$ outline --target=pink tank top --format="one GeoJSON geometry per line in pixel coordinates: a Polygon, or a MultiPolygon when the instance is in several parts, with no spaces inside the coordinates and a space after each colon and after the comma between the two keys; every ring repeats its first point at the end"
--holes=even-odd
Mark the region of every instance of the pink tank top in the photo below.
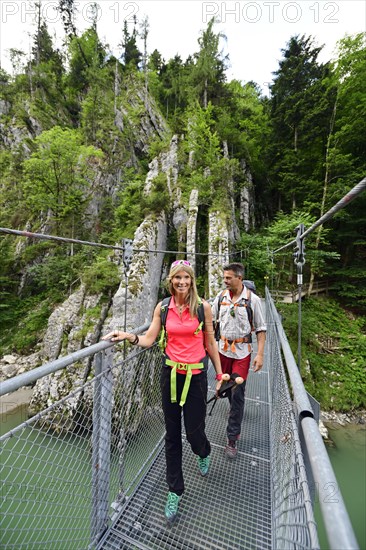
{"type": "MultiPolygon", "coordinates": [[[[191,319],[189,309],[184,310],[181,318],[178,313],[173,295],[168,308],[168,313],[166,321],[166,330],[168,338],[168,342],[166,348],[166,353],[172,361],[189,364],[199,363],[205,357],[206,353],[204,346],[204,334],[201,329],[195,336],[194,332],[199,327],[199,322],[197,317],[191,319]]],[[[193,369],[191,374],[197,374],[202,371],[199,369],[193,369]]],[[[185,374],[188,371],[176,369],[178,373],[185,374]]]]}

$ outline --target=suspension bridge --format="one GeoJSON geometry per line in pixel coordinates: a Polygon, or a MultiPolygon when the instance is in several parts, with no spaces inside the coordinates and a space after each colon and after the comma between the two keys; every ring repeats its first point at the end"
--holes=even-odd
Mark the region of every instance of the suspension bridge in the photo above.
{"type": "MultiPolygon", "coordinates": [[[[226,399],[219,400],[211,415],[207,415],[207,433],[212,445],[212,466],[206,479],[200,476],[193,456],[184,437],[183,466],[187,485],[177,522],[172,527],[166,524],[163,511],[166,495],[164,447],[164,425],[159,395],[160,350],[157,346],[133,353],[122,362],[114,364],[113,343],[101,342],[3,382],[0,393],[4,395],[52,373],[62,379],[65,369],[95,354],[95,376],[79,387],[71,388],[69,395],[40,412],[0,438],[2,471],[2,548],[62,550],[71,549],[177,550],[312,549],[320,548],[312,504],[317,490],[331,549],[349,549],[358,547],[317,423],[317,412],[304,388],[272,299],[267,290],[266,307],[268,330],[264,367],[260,373],[251,373],[248,380],[243,428],[237,460],[229,461],[224,455],[228,404],[226,399]]],[[[212,367],[209,372],[209,396],[215,392],[214,371],[212,367]]],[[[137,330],[140,334],[146,327],[137,330]]]]}
{"type": "MultiPolygon", "coordinates": [[[[3,382],[0,388],[0,396],[8,395],[20,388],[54,377],[68,388],[67,395],[36,414],[0,438],[2,491],[1,514],[1,549],[90,550],[114,549],[131,550],[295,550],[320,548],[314,512],[314,499],[318,498],[330,549],[339,550],[357,549],[358,545],[318,427],[318,406],[305,389],[270,292],[266,287],[265,308],[268,326],[264,367],[260,373],[251,373],[247,383],[245,412],[237,460],[229,462],[224,455],[228,401],[222,398],[207,419],[207,432],[212,448],[212,464],[208,477],[202,479],[188,444],[183,435],[183,464],[186,486],[177,521],[171,527],[164,521],[164,507],[166,495],[164,448],[164,424],[159,395],[159,367],[162,355],[158,346],[139,351],[134,350],[122,361],[114,361],[115,344],[102,341],[3,382]],[[73,387],[68,374],[87,358],[93,358],[94,374],[86,382],[73,387]]],[[[214,371],[209,369],[209,397],[215,395],[214,371]]],[[[148,328],[144,326],[134,330],[138,335],[148,328]]]]}

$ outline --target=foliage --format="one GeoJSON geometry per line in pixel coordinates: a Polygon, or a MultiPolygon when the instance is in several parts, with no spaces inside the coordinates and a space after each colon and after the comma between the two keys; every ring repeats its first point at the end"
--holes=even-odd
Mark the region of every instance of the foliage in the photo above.
{"type": "Polygon", "coordinates": [[[119,201],[119,205],[115,210],[115,224],[119,234],[121,234],[126,238],[133,238],[136,229],[143,219],[143,213],[141,207],[141,202],[143,199],[143,184],[141,180],[137,179],[133,179],[127,182],[120,194],[119,201]]]}
{"type": "Polygon", "coordinates": [[[13,297],[12,301],[8,305],[11,307],[12,315],[4,315],[0,309],[0,326],[1,330],[0,343],[0,353],[7,353],[13,352],[23,354],[29,353],[33,350],[35,345],[41,341],[45,329],[54,304],[43,295],[40,295],[22,299],[13,297]]]}
{"type": "Polygon", "coordinates": [[[123,60],[126,68],[132,68],[137,69],[141,61],[142,56],[137,46],[137,37],[138,35],[136,27],[137,21],[136,16],[134,16],[134,25],[133,29],[132,34],[130,34],[128,28],[126,19],[124,22],[123,35],[123,39],[122,44],[124,51],[123,56],[123,60]]]}
{"type": "Polygon", "coordinates": [[[30,157],[24,163],[25,178],[23,183],[24,203],[28,208],[31,216],[35,219],[45,214],[53,217],[56,233],[75,236],[78,232],[75,222],[76,217],[81,222],[90,198],[90,182],[95,178],[95,170],[94,165],[102,155],[95,147],[82,145],[80,134],[74,130],[64,129],[56,126],[50,130],[44,132],[34,140],[36,148],[30,157]]]}
{"type": "MultiPolygon", "coordinates": [[[[307,230],[316,220],[308,212],[297,210],[290,215],[279,211],[273,221],[267,228],[263,228],[261,232],[254,234],[242,234],[239,247],[242,252],[241,259],[246,267],[246,277],[258,281],[258,287],[261,288],[265,277],[269,277],[272,286],[281,290],[293,287],[296,283],[296,268],[293,256],[295,245],[273,254],[273,252],[295,239],[297,226],[302,222],[307,230]]],[[[319,276],[325,274],[325,267],[330,260],[335,261],[339,259],[339,255],[329,249],[329,230],[323,230],[320,240],[321,248],[316,248],[315,233],[310,233],[305,239],[305,252],[306,262],[303,268],[304,281],[308,281],[310,269],[319,276]]]]}
{"type": "Polygon", "coordinates": [[[141,206],[143,210],[144,215],[146,216],[152,213],[158,214],[162,211],[168,209],[170,203],[170,199],[169,194],[167,187],[167,177],[165,173],[161,173],[153,179],[151,184],[151,188],[149,192],[144,194],[143,197],[141,206]]]}
{"type": "Polygon", "coordinates": [[[24,271],[24,275],[27,279],[28,283],[26,290],[32,295],[42,294],[47,292],[52,298],[53,302],[58,302],[64,300],[71,290],[75,282],[79,282],[78,272],[83,261],[83,257],[75,256],[71,257],[67,255],[60,249],[56,249],[55,253],[47,254],[44,258],[39,254],[33,263],[27,262],[24,271]]]}
{"type": "Polygon", "coordinates": [[[85,93],[88,89],[89,85],[92,84],[92,79],[95,74],[95,69],[102,68],[106,53],[103,46],[100,42],[95,28],[92,27],[84,32],[80,38],[74,35],[69,39],[68,52],[70,68],[65,80],[66,87],[69,93],[75,98],[81,93],[85,93]]]}
{"type": "Polygon", "coordinates": [[[86,286],[88,292],[92,294],[108,293],[113,289],[117,289],[120,279],[117,266],[108,258],[98,256],[92,264],[86,267],[82,276],[82,279],[86,286]]]}
{"type": "MultiPolygon", "coordinates": [[[[366,407],[366,381],[364,372],[366,352],[366,319],[361,317],[357,319],[348,311],[344,309],[342,303],[333,299],[319,297],[304,300],[302,304],[302,340],[301,359],[302,365],[301,372],[307,390],[319,401],[322,408],[326,410],[330,409],[345,412],[366,407]],[[306,365],[310,368],[308,373],[306,365]]],[[[298,304],[275,304],[282,315],[282,321],[293,352],[296,357],[298,336],[297,332],[298,304]]]]}
{"type": "Polygon", "coordinates": [[[319,204],[320,191],[324,174],[323,167],[327,134],[333,109],[332,95],[334,91],[332,81],[328,78],[330,66],[319,64],[317,58],[322,48],[315,47],[312,37],[296,36],[291,38],[283,52],[283,56],[271,87],[270,114],[272,128],[271,145],[269,149],[269,156],[272,164],[270,172],[277,194],[279,208],[287,211],[302,206],[305,199],[319,204]]]}
{"type": "Polygon", "coordinates": [[[201,106],[206,109],[209,102],[216,103],[220,97],[224,90],[223,84],[226,80],[225,73],[227,58],[223,56],[219,49],[219,44],[220,38],[226,38],[221,33],[215,34],[213,30],[215,20],[213,17],[209,22],[206,30],[202,31],[198,41],[200,48],[198,53],[194,54],[195,62],[192,68],[191,77],[192,88],[201,106]]]}
{"type": "Polygon", "coordinates": [[[187,152],[193,154],[193,159],[194,167],[204,169],[211,166],[216,163],[220,153],[220,141],[214,127],[213,112],[212,104],[209,104],[206,109],[201,108],[197,102],[191,109],[187,110],[187,138],[185,143],[187,152]]]}

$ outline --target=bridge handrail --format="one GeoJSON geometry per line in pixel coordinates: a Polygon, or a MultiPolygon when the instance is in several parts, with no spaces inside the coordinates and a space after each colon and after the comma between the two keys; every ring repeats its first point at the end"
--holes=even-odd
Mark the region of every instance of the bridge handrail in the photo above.
{"type": "Polygon", "coordinates": [[[319,494],[319,500],[330,549],[335,550],[341,548],[345,550],[359,548],[341,493],[337,491],[337,500],[329,499],[329,487],[337,488],[338,484],[326,449],[311,407],[301,376],[278,314],[268,288],[266,288],[266,299],[276,326],[276,331],[280,342],[293,392],[294,401],[307,448],[314,481],[319,494]]]}

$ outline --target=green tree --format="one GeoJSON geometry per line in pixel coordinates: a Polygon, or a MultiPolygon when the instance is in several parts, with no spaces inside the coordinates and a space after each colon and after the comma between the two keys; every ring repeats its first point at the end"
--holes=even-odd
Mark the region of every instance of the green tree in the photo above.
{"type": "Polygon", "coordinates": [[[32,52],[32,58],[27,67],[31,90],[31,94],[34,101],[33,109],[34,109],[33,115],[42,121],[42,127],[48,127],[54,123],[55,115],[54,105],[62,106],[64,102],[63,88],[63,78],[65,73],[63,65],[63,59],[60,51],[54,48],[53,43],[46,24],[41,18],[40,3],[35,3],[38,10],[38,20],[37,29],[34,38],[32,52]]]}
{"type": "Polygon", "coordinates": [[[213,17],[209,22],[206,30],[202,32],[198,40],[200,48],[199,52],[194,55],[195,63],[191,75],[192,85],[202,106],[207,109],[208,102],[217,103],[224,90],[225,75],[226,63],[229,56],[224,56],[219,50],[219,45],[220,39],[225,37],[222,33],[214,34],[213,29],[215,21],[213,17]]]}
{"type": "Polygon", "coordinates": [[[96,176],[96,167],[102,157],[101,152],[94,147],[83,145],[78,131],[56,127],[44,132],[34,140],[36,149],[24,163],[24,180],[23,184],[24,200],[34,220],[41,218],[47,215],[50,223],[53,223],[56,234],[70,235],[75,236],[82,231],[84,214],[91,197],[92,184],[96,176]]]}
{"type": "Polygon", "coordinates": [[[271,143],[269,154],[270,175],[273,187],[277,192],[277,200],[278,208],[287,211],[303,205],[305,199],[314,202],[319,209],[319,196],[323,179],[324,153],[326,140],[334,102],[332,98],[333,88],[328,86],[329,64],[319,64],[317,59],[322,47],[314,47],[313,38],[297,37],[291,38],[283,54],[279,70],[275,72],[275,78],[271,90],[270,110],[272,128],[271,143]]]}
{"type": "MultiPolygon", "coordinates": [[[[366,71],[366,37],[364,32],[353,36],[347,36],[338,42],[338,56],[335,63],[335,72],[337,95],[334,111],[334,120],[328,146],[327,169],[328,183],[323,199],[326,210],[338,201],[366,175],[366,95],[364,91],[364,83],[366,71]]],[[[332,230],[332,245],[341,254],[340,262],[329,264],[329,271],[336,279],[335,285],[339,294],[346,305],[355,305],[359,311],[366,311],[366,284],[365,277],[366,245],[365,235],[366,219],[366,194],[364,193],[336,215],[330,223],[332,230]]]]}
{"type": "Polygon", "coordinates": [[[138,32],[136,28],[137,22],[136,16],[134,16],[134,25],[133,30],[131,35],[129,32],[127,23],[126,19],[124,22],[123,35],[122,46],[124,50],[123,54],[123,58],[124,64],[126,68],[134,69],[138,69],[142,59],[142,55],[137,45],[138,32]]]}
{"type": "Polygon", "coordinates": [[[66,80],[69,88],[69,93],[77,97],[81,93],[87,92],[89,86],[92,82],[95,75],[95,70],[103,66],[106,55],[105,49],[99,40],[95,27],[91,27],[85,31],[80,38],[75,36],[70,38],[68,51],[69,59],[69,72],[66,80]]]}
{"type": "MultiPolygon", "coordinates": [[[[192,99],[196,97],[192,92],[192,87],[191,76],[194,65],[192,57],[189,57],[184,63],[179,55],[177,55],[168,61],[163,67],[161,71],[161,78],[163,90],[161,97],[161,102],[165,115],[172,127],[173,131],[177,132],[181,132],[184,126],[185,112],[192,99]]],[[[198,99],[193,99],[194,104],[198,99]]]]}
{"type": "Polygon", "coordinates": [[[212,118],[213,110],[211,103],[206,108],[202,108],[197,104],[187,111],[187,149],[189,153],[193,154],[193,162],[195,167],[205,169],[215,164],[220,154],[220,145],[218,136],[216,131],[213,116],[212,118]]]}

